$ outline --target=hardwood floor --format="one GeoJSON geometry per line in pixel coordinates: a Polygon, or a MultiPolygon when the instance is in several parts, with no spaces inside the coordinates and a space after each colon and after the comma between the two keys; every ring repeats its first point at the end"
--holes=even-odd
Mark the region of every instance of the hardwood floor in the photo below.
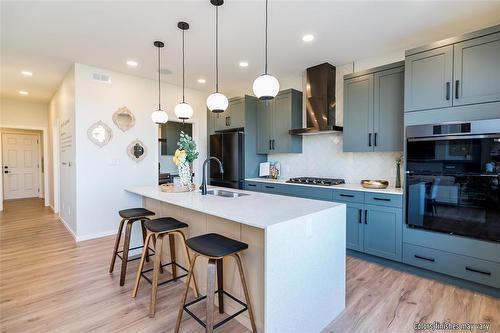
{"type": "MultiPolygon", "coordinates": [[[[148,318],[150,287],[147,283],[142,283],[137,298],[132,299],[131,291],[138,261],[130,262],[124,288],[119,286],[119,266],[112,275],[107,273],[114,237],[107,237],[76,244],[71,236],[50,209],[43,207],[43,201],[35,199],[4,202],[4,212],[0,214],[0,332],[173,332],[182,291],[182,283],[159,286],[156,318],[148,318]]],[[[439,321],[462,322],[488,322],[493,324],[488,332],[500,332],[500,300],[364,261],[356,258],[347,257],[347,308],[324,332],[413,332],[413,323],[439,321]]],[[[203,332],[202,328],[192,319],[185,315],[181,327],[181,332],[203,332]]],[[[249,332],[244,327],[235,321],[231,321],[216,332],[249,332]]],[[[201,316],[205,305],[201,301],[199,306],[194,307],[195,312],[201,316]]]]}

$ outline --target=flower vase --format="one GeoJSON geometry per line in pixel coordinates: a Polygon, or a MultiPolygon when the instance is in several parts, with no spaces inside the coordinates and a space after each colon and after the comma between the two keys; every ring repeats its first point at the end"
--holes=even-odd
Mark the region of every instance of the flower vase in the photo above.
{"type": "Polygon", "coordinates": [[[181,186],[186,188],[190,191],[194,190],[193,189],[192,182],[192,178],[191,165],[187,162],[183,162],[178,165],[178,169],[180,181],[181,186]]]}

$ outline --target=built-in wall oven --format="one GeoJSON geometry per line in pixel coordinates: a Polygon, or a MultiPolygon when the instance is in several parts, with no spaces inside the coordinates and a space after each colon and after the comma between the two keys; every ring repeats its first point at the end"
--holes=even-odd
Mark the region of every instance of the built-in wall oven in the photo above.
{"type": "Polygon", "coordinates": [[[408,126],[406,130],[406,222],[408,226],[491,241],[500,242],[500,118],[462,123],[408,126]]]}

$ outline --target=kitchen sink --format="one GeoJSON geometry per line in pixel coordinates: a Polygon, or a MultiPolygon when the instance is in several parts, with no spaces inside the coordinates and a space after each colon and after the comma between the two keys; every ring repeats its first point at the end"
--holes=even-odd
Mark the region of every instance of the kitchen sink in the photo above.
{"type": "Polygon", "coordinates": [[[250,195],[248,194],[235,192],[223,190],[209,190],[208,189],[207,194],[212,195],[230,198],[234,198],[250,195]]]}

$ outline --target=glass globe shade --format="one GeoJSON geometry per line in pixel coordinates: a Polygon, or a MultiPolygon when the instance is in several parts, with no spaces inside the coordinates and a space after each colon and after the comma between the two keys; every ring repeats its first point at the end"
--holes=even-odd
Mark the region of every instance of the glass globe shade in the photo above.
{"type": "Polygon", "coordinates": [[[207,97],[207,106],[209,110],[215,113],[221,113],[225,111],[227,109],[228,105],[228,100],[226,96],[221,93],[216,92],[207,97]]]}
{"type": "Polygon", "coordinates": [[[157,110],[153,112],[151,117],[153,122],[157,124],[162,124],[167,123],[168,119],[168,115],[165,111],[161,110],[157,110]]]}
{"type": "Polygon", "coordinates": [[[174,107],[174,112],[177,118],[183,120],[190,119],[193,115],[194,112],[193,109],[188,103],[183,102],[178,104],[174,107]]]}
{"type": "Polygon", "coordinates": [[[267,74],[263,74],[255,79],[253,86],[253,92],[259,99],[264,100],[268,100],[274,98],[278,94],[280,86],[279,87],[279,82],[274,76],[267,74]]]}

